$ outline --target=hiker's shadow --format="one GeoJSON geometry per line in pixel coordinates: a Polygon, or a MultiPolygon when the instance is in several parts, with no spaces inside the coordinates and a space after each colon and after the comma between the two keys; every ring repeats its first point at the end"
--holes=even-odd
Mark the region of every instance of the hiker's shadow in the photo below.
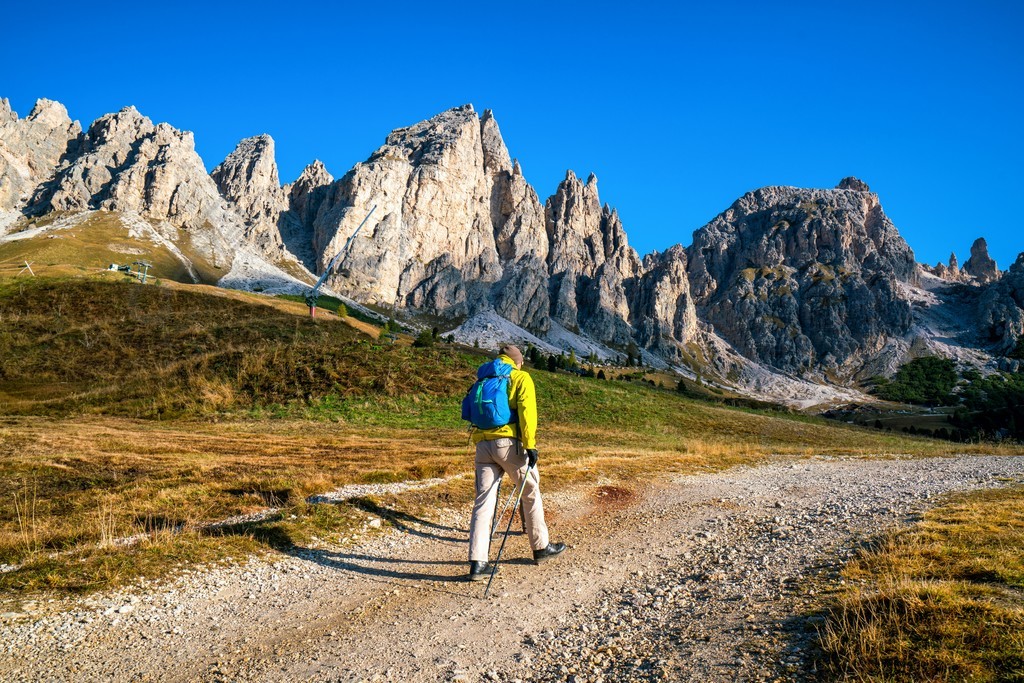
{"type": "Polygon", "coordinates": [[[428,521],[410,514],[380,505],[368,498],[354,498],[347,502],[353,506],[368,513],[375,515],[388,522],[398,531],[423,538],[445,542],[456,543],[468,543],[468,529],[458,528],[428,521]],[[444,535],[439,532],[457,533],[462,536],[444,535]]]}
{"type": "MultiPolygon", "coordinates": [[[[467,562],[446,560],[421,560],[398,557],[389,557],[329,550],[294,547],[294,554],[303,559],[314,562],[329,569],[349,572],[383,580],[410,581],[430,581],[446,583],[467,581],[466,570],[467,562]],[[442,567],[450,568],[450,573],[433,572],[419,570],[420,566],[425,568],[442,567]]],[[[523,558],[502,558],[502,564],[517,565],[533,564],[530,560],[523,558]]]]}
{"type": "Polygon", "coordinates": [[[455,569],[457,565],[461,568],[462,562],[439,560],[417,560],[395,557],[380,556],[319,549],[301,549],[300,556],[332,570],[350,572],[375,578],[408,581],[427,581],[452,582],[464,580],[462,573],[455,569]],[[451,567],[451,573],[422,571],[418,568],[451,567]]]}
{"type": "MultiPolygon", "coordinates": [[[[321,549],[293,546],[288,552],[296,557],[316,563],[329,569],[372,577],[379,580],[427,582],[463,582],[467,580],[466,567],[468,561],[428,560],[321,549]]],[[[350,505],[385,521],[398,532],[425,539],[449,544],[468,545],[468,529],[432,522],[408,513],[381,505],[369,498],[355,498],[346,501],[350,505]]],[[[524,558],[503,558],[501,563],[514,565],[531,563],[524,558]]],[[[512,531],[511,535],[519,535],[517,531],[512,531]]]]}

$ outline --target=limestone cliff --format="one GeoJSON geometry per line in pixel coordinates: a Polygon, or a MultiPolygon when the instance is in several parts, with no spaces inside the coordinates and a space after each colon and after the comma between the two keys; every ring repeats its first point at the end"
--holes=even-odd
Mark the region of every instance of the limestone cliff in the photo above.
{"type": "Polygon", "coordinates": [[[65,155],[52,180],[37,187],[28,210],[36,214],[54,211],[72,212],[97,209],[137,214],[173,230],[182,229],[185,234],[181,237],[168,231],[168,239],[188,241],[187,250],[202,257],[220,271],[230,268],[234,253],[242,239],[243,223],[228,207],[195,150],[192,133],[177,130],[165,123],[155,125],[132,106],[101,117],[92,124],[73,154],[65,155]]]}
{"type": "Polygon", "coordinates": [[[1004,354],[1010,352],[1015,346],[1019,337],[1024,334],[1024,253],[1020,253],[1012,267],[998,279],[982,286],[977,305],[979,321],[979,331],[985,340],[991,342],[997,351],[1004,354]]]}
{"type": "Polygon", "coordinates": [[[79,122],[72,121],[63,105],[46,99],[39,99],[28,116],[21,120],[12,109],[7,99],[0,99],[0,211],[20,209],[27,203],[38,186],[52,177],[60,161],[67,156],[75,154],[81,133],[79,122]]]}
{"type": "Polygon", "coordinates": [[[691,295],[687,271],[687,251],[679,244],[660,254],[656,252],[645,256],[643,263],[644,272],[634,290],[631,303],[631,319],[638,345],[656,350],[672,358],[678,357],[681,347],[694,339],[699,328],[695,305],[691,295]]]}
{"type": "Polygon", "coordinates": [[[547,313],[542,289],[547,248],[536,195],[522,178],[521,171],[510,160],[494,119],[488,112],[480,119],[470,105],[452,109],[419,124],[393,131],[367,161],[356,165],[345,177],[331,185],[313,223],[314,249],[320,269],[336,254],[374,204],[378,209],[328,283],[360,300],[383,306],[409,307],[431,314],[454,317],[472,314],[493,306],[515,323],[543,329],[547,313]]]}
{"type": "Polygon", "coordinates": [[[566,328],[584,332],[603,342],[625,347],[632,339],[629,304],[626,289],[641,275],[641,262],[635,251],[629,246],[618,213],[600,203],[596,177],[592,173],[584,183],[570,170],[546,204],[546,230],[550,246],[548,261],[553,318],[566,328]]]}
{"type": "Polygon", "coordinates": [[[320,208],[327,196],[334,179],[322,162],[316,160],[307,166],[296,180],[282,189],[287,199],[288,210],[278,219],[278,231],[285,250],[299,260],[311,273],[316,271],[316,254],[313,248],[313,223],[320,208]]]}

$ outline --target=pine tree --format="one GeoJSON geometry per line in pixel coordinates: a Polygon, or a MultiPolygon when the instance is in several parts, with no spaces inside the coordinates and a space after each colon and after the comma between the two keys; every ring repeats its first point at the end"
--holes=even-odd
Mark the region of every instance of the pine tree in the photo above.
{"type": "Polygon", "coordinates": [[[436,336],[431,331],[423,330],[418,335],[414,341],[412,346],[419,348],[429,348],[436,342],[436,336]]]}
{"type": "Polygon", "coordinates": [[[1024,360],[1024,334],[1018,336],[1014,349],[1007,356],[1012,359],[1019,359],[1024,360]]]}

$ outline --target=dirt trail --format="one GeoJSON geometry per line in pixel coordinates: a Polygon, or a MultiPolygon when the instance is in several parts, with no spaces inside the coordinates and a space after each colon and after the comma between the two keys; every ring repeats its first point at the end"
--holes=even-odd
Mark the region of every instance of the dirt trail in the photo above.
{"type": "Polygon", "coordinates": [[[29,613],[6,613],[0,621],[0,680],[32,680],[473,681],[484,680],[745,680],[798,679],[809,671],[809,622],[793,617],[814,600],[805,579],[826,573],[866,537],[904,521],[945,492],[993,487],[1024,480],[1024,457],[962,457],[924,460],[780,459],[761,467],[690,476],[635,491],[597,486],[547,498],[552,536],[571,545],[560,559],[533,567],[524,535],[512,536],[490,600],[483,600],[483,585],[464,582],[468,510],[452,512],[433,522],[396,514],[393,531],[344,550],[300,549],[281,561],[192,572],[171,584],[91,598],[79,603],[28,605],[29,613]]]}

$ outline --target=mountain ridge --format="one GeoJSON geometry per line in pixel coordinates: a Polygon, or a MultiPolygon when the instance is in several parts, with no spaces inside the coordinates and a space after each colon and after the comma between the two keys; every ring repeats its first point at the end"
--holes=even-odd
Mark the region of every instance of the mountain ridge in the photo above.
{"type": "Polygon", "coordinates": [[[1013,276],[1000,272],[980,238],[965,265],[921,266],[864,181],[846,177],[830,191],[771,185],[748,192],[694,233],[690,246],[676,245],[641,257],[631,246],[619,212],[601,201],[595,174],[582,181],[571,169],[543,204],[506,145],[493,112],[463,105],[387,134],[381,147],[337,179],[319,162],[311,162],[294,182],[281,185],[270,135],[247,137],[208,174],[190,134],[149,120],[132,107],[98,118],[84,133],[60,104],[42,100],[21,120],[2,99],[0,113],[0,240],[9,224],[54,212],[109,211],[140,215],[166,237],[233,275],[217,282],[246,289],[253,272],[279,269],[275,287],[296,289],[319,274],[375,203],[379,209],[326,283],[336,292],[378,309],[458,323],[491,310],[530,333],[597,343],[606,358],[639,347],[647,360],[686,374],[710,370],[754,389],[763,370],[785,380],[848,384],[870,367],[889,372],[927,336],[914,322],[923,303],[922,277],[979,290],[963,335],[993,363],[1024,331],[1024,316],[1013,276]]]}

